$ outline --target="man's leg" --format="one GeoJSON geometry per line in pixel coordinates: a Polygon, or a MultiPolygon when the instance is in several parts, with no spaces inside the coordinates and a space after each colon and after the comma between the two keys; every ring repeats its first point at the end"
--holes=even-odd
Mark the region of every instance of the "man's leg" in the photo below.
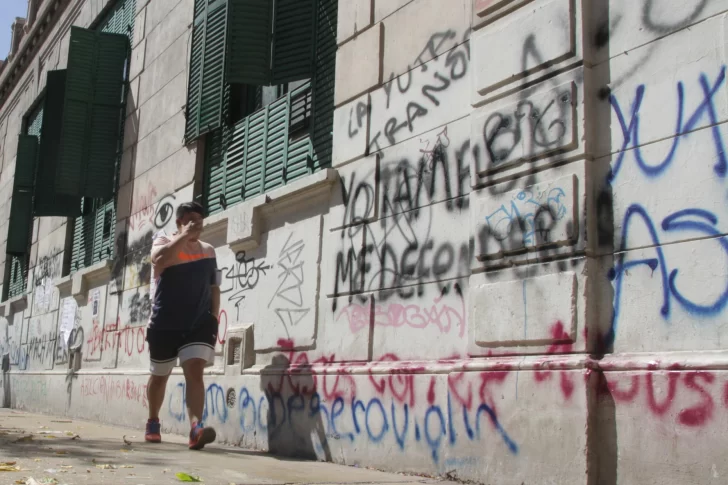
{"type": "Polygon", "coordinates": [[[149,408],[149,420],[159,420],[159,413],[164,400],[167,383],[169,378],[169,374],[163,376],[151,375],[148,381],[147,390],[147,397],[149,408]]]}
{"type": "Polygon", "coordinates": [[[179,336],[168,332],[159,332],[149,329],[147,333],[147,339],[150,355],[150,376],[147,386],[147,397],[149,408],[149,418],[146,425],[145,441],[155,443],[161,442],[161,426],[159,418],[159,413],[164,400],[167,383],[170,375],[177,361],[177,352],[179,336]]]}
{"type": "Polygon", "coordinates": [[[205,388],[203,376],[206,361],[198,358],[193,358],[184,362],[182,366],[186,383],[185,394],[187,410],[191,426],[192,427],[201,422],[204,410],[205,398],[205,388]]]}
{"type": "MultiPolygon", "coordinates": [[[[196,450],[202,449],[205,445],[215,440],[216,433],[213,427],[203,427],[202,422],[202,417],[204,412],[205,398],[205,387],[203,377],[204,369],[208,360],[205,358],[193,357],[182,362],[182,366],[185,377],[186,385],[185,397],[186,397],[187,412],[189,417],[191,428],[189,440],[189,448],[196,450]]],[[[194,354],[199,353],[199,350],[206,354],[205,347],[198,345],[199,349],[187,349],[194,354]]]]}

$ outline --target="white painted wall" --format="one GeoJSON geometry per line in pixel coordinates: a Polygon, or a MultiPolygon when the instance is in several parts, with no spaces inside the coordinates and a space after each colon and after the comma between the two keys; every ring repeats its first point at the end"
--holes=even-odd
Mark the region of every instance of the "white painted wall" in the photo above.
{"type": "MultiPolygon", "coordinates": [[[[728,243],[724,240],[728,134],[727,5],[720,0],[408,0],[345,1],[339,7],[333,168],[211,217],[204,236],[215,246],[224,279],[216,364],[207,379],[207,421],[225,442],[282,453],[389,470],[447,476],[484,483],[621,484],[719,484],[728,473],[724,455],[728,418],[727,331],[728,243]]],[[[118,258],[111,263],[110,277],[93,280],[79,302],[59,277],[68,225],[62,218],[36,222],[28,303],[8,306],[0,324],[0,350],[9,356],[12,368],[4,375],[3,398],[18,408],[141,427],[146,416],[146,320],[149,309],[149,245],[154,231],[173,231],[173,208],[194,196],[197,151],[182,144],[192,0],[139,2],[116,236],[118,258]],[[81,349],[81,369],[68,378],[69,349],[81,349]]],[[[40,63],[26,73],[0,112],[0,200],[10,198],[19,121],[37,95],[44,70],[65,66],[67,26],[90,24],[99,2],[83,1],[66,13],[41,50],[40,63]]],[[[171,380],[162,420],[165,431],[187,432],[181,375],[171,380]]],[[[7,221],[9,203],[0,205],[0,221],[7,221]]]]}

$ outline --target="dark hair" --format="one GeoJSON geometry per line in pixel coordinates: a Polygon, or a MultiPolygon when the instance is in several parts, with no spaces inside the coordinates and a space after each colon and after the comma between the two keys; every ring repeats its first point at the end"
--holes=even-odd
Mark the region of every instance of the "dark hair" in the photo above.
{"type": "Polygon", "coordinates": [[[201,204],[197,202],[193,201],[180,204],[176,210],[176,217],[178,220],[184,217],[186,214],[195,213],[199,214],[204,217],[204,210],[201,204]]]}

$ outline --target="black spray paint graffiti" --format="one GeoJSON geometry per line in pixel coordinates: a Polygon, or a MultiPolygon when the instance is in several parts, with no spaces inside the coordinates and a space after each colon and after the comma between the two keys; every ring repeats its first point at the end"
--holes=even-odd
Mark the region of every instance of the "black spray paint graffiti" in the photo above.
{"type": "Polygon", "coordinates": [[[38,364],[44,367],[48,367],[52,366],[55,356],[56,336],[55,332],[49,332],[39,335],[35,335],[29,338],[26,351],[28,364],[38,364]]]}
{"type": "Polygon", "coordinates": [[[281,280],[275,292],[268,305],[268,309],[275,303],[273,309],[286,330],[291,326],[295,326],[310,312],[310,308],[305,306],[302,291],[304,284],[304,262],[301,257],[306,245],[302,240],[292,241],[294,233],[291,233],[282,248],[276,265],[280,270],[277,278],[281,280]]]}
{"type": "MultiPolygon", "coordinates": [[[[412,68],[395,79],[393,73],[384,87],[386,102],[384,106],[374,106],[372,110],[390,110],[395,92],[395,83],[398,95],[408,96],[406,100],[401,104],[405,106],[399,116],[390,116],[382,127],[372,127],[367,149],[368,154],[380,151],[384,140],[391,146],[397,142],[398,133],[405,129],[411,134],[415,131],[414,125],[417,119],[426,117],[432,109],[442,105],[438,94],[452,88],[454,84],[466,77],[469,68],[470,56],[469,46],[465,41],[470,37],[470,31],[466,32],[462,39],[458,39],[456,32],[452,30],[433,34],[422,51],[415,61],[415,66],[421,65],[417,73],[412,68]],[[422,60],[430,58],[436,59],[445,54],[444,68],[442,72],[431,68],[422,60]],[[414,76],[422,77],[422,88],[417,92],[412,88],[416,84],[414,76]]],[[[367,113],[367,105],[361,102],[351,109],[348,132],[350,137],[356,136],[363,128],[367,113]]]]}
{"type": "Polygon", "coordinates": [[[45,256],[40,258],[35,268],[35,274],[34,278],[36,286],[40,286],[45,278],[55,279],[61,275],[61,258],[45,256]]]}
{"type": "MultiPolygon", "coordinates": [[[[693,24],[702,16],[709,5],[714,4],[721,0],[700,0],[689,2],[692,6],[692,10],[687,9],[682,15],[676,18],[662,19],[660,15],[673,15],[672,11],[667,12],[659,1],[652,0],[643,0],[640,20],[641,28],[658,36],[664,36],[685,28],[693,24]]],[[[640,57],[634,57],[630,69],[621,69],[624,73],[619,79],[610,79],[610,86],[602,88],[599,95],[602,100],[607,100],[611,92],[623,84],[640,70],[661,46],[659,42],[652,42],[640,57]]],[[[604,21],[597,26],[593,41],[594,46],[598,49],[603,49],[608,47],[611,39],[620,33],[620,26],[624,19],[624,14],[618,12],[604,17],[604,21]]]]}
{"type": "Polygon", "coordinates": [[[489,116],[483,125],[483,138],[487,160],[487,169],[501,168],[505,165],[524,160],[533,160],[541,156],[554,155],[556,151],[564,151],[573,148],[572,125],[574,102],[571,86],[550,92],[548,97],[537,99],[528,99],[521,101],[511,110],[498,111],[489,116]]]}
{"type": "Polygon", "coordinates": [[[128,308],[130,321],[130,325],[142,324],[148,321],[151,314],[151,301],[148,293],[141,293],[140,291],[136,291],[128,300],[128,308]]]}
{"type": "MultiPolygon", "coordinates": [[[[416,164],[404,159],[394,163],[383,162],[384,167],[380,173],[367,172],[360,181],[356,171],[348,177],[342,177],[340,182],[345,210],[342,225],[355,226],[371,220],[375,217],[375,207],[377,203],[377,187],[381,193],[382,217],[410,211],[418,212],[420,207],[426,206],[438,201],[444,201],[448,210],[467,209],[469,199],[465,196],[469,191],[470,170],[467,156],[470,144],[467,140],[459,147],[451,146],[446,126],[437,136],[436,142],[421,142],[420,157],[416,164]],[[438,193],[438,189],[444,186],[444,194],[438,193]],[[452,153],[448,153],[448,148],[452,148],[452,153]]],[[[353,226],[347,233],[352,237],[357,229],[353,226]]],[[[342,238],[347,234],[342,232],[342,238]]]]}
{"type": "Polygon", "coordinates": [[[266,275],[271,266],[262,261],[256,263],[255,258],[246,258],[246,252],[242,251],[235,255],[236,262],[230,267],[222,267],[221,270],[225,277],[221,290],[221,294],[228,294],[228,301],[234,304],[237,313],[236,317],[239,321],[240,313],[240,305],[245,300],[247,292],[254,289],[259,283],[261,276],[266,275]]]}

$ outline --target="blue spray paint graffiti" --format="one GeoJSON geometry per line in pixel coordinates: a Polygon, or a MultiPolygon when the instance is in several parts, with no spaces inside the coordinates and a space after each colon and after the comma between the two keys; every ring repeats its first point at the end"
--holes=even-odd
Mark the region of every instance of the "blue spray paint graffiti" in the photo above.
{"type": "Polygon", "coordinates": [[[513,231],[522,231],[522,241],[524,245],[529,246],[548,241],[550,228],[555,222],[563,219],[567,214],[567,208],[565,204],[566,194],[562,187],[551,188],[548,192],[534,194],[533,190],[524,190],[519,192],[508,206],[504,204],[490,215],[486,216],[486,221],[490,233],[500,242],[512,237],[513,231]]]}
{"type": "MultiPolygon", "coordinates": [[[[622,226],[620,246],[626,248],[631,220],[636,217],[640,218],[651,237],[656,257],[626,261],[627,253],[623,252],[617,256],[617,263],[609,273],[609,278],[614,281],[615,290],[613,314],[610,330],[605,338],[605,343],[610,346],[614,343],[621,306],[624,276],[629,269],[644,265],[648,266],[653,272],[659,270],[662,288],[662,305],[659,312],[665,320],[669,319],[671,312],[671,302],[673,298],[686,312],[696,316],[713,316],[723,311],[728,303],[728,287],[714,302],[707,304],[697,303],[684,295],[678,288],[677,280],[679,272],[677,268],[671,270],[664,253],[655,224],[645,209],[636,203],[627,209],[622,226]]],[[[728,255],[728,243],[717,228],[718,220],[714,214],[701,209],[692,208],[678,211],[663,219],[661,227],[664,232],[679,231],[694,231],[700,233],[700,237],[709,237],[720,245],[723,251],[728,255]]]]}
{"type": "MultiPolygon", "coordinates": [[[[203,423],[211,417],[216,417],[221,423],[225,423],[228,418],[228,409],[226,405],[225,392],[219,385],[212,383],[207,388],[205,398],[205,404],[202,419],[203,423]]],[[[180,397],[178,401],[172,398],[168,399],[168,412],[176,421],[181,422],[187,419],[186,402],[186,386],[184,382],[180,382],[176,386],[173,392],[173,396],[178,393],[180,397]],[[180,407],[177,409],[172,409],[175,404],[180,407]]]]}
{"type": "Polygon", "coordinates": [[[610,102],[620,123],[623,139],[621,150],[607,182],[612,181],[618,176],[628,150],[633,147],[635,160],[643,173],[648,177],[655,177],[662,173],[673,162],[676,151],[682,139],[697,127],[702,118],[707,114],[712,130],[713,138],[718,159],[714,167],[715,173],[721,177],[725,177],[728,167],[728,159],[725,151],[723,139],[718,126],[719,122],[714,102],[714,98],[724,84],[726,77],[726,66],[723,65],[714,83],[710,83],[706,74],[701,74],[699,80],[703,94],[703,100],[692,115],[685,122],[685,90],[682,82],[678,82],[677,87],[678,107],[677,121],[671,148],[663,161],[655,164],[650,164],[643,158],[640,143],[640,110],[647,90],[644,85],[638,86],[631,109],[629,125],[627,123],[621,105],[614,95],[610,96],[610,102]]]}
{"type": "MultiPolygon", "coordinates": [[[[308,427],[304,423],[320,420],[325,430],[325,436],[330,439],[345,439],[352,443],[362,440],[376,445],[392,439],[399,450],[404,451],[413,443],[422,443],[427,446],[434,462],[439,464],[445,444],[455,447],[462,436],[471,441],[481,440],[482,423],[485,418],[501,438],[510,453],[517,455],[519,447],[502,426],[492,408],[483,403],[471,410],[465,407],[454,406],[449,393],[444,407],[435,403],[427,405],[422,416],[418,416],[407,403],[385,402],[375,397],[366,401],[354,398],[350,403],[339,397],[329,404],[322,401],[318,393],[305,396],[298,394],[287,397],[275,392],[267,392],[265,396],[257,397],[246,387],[240,387],[237,400],[238,424],[243,434],[264,433],[271,439],[275,437],[294,439],[308,427]],[[462,427],[465,433],[459,433],[456,428],[462,427]]],[[[223,389],[217,383],[207,387],[204,420],[225,424],[231,416],[225,405],[223,389]]],[[[185,383],[178,383],[174,392],[180,396],[169,400],[169,415],[179,423],[186,419],[184,395],[185,383]]]]}

